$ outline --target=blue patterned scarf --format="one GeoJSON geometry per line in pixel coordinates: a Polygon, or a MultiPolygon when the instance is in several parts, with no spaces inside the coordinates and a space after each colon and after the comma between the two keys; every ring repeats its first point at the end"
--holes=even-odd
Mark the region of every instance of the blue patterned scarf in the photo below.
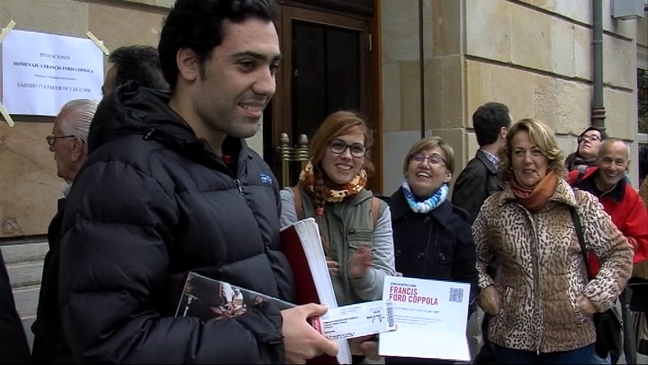
{"type": "Polygon", "coordinates": [[[412,210],[416,213],[427,213],[433,210],[443,203],[446,199],[449,191],[449,187],[447,183],[442,184],[440,188],[431,196],[427,199],[421,202],[417,202],[412,192],[408,182],[406,180],[402,182],[402,186],[405,198],[409,205],[412,210]]]}

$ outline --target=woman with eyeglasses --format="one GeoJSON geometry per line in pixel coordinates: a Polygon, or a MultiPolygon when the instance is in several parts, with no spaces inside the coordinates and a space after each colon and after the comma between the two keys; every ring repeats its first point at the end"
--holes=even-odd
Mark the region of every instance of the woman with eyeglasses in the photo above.
{"type": "Polygon", "coordinates": [[[565,161],[565,165],[568,171],[579,170],[583,171],[589,167],[596,165],[596,160],[602,141],[608,137],[605,130],[593,126],[588,128],[579,135],[577,140],[578,144],[576,151],[568,155],[565,161]]]}
{"type": "MultiPolygon", "coordinates": [[[[401,186],[390,198],[389,205],[391,210],[395,252],[396,269],[406,277],[462,282],[471,284],[472,292],[463,294],[470,297],[471,304],[476,295],[478,273],[476,269],[476,253],[467,212],[451,204],[449,197],[449,186],[454,170],[454,153],[452,147],[439,137],[428,137],[415,143],[405,157],[403,167],[404,179],[401,186]]],[[[451,361],[429,359],[395,358],[387,357],[385,364],[449,364],[455,362],[451,361]]]]}
{"type": "Polygon", "coordinates": [[[281,223],[283,227],[304,218],[314,217],[319,226],[324,251],[328,259],[329,270],[337,300],[339,306],[361,302],[381,299],[385,275],[395,275],[392,232],[390,210],[385,202],[373,196],[372,192],[366,189],[367,178],[374,172],[369,153],[372,142],[371,134],[363,117],[351,111],[338,111],[329,115],[318,128],[310,143],[311,160],[301,172],[297,186],[281,190],[282,204],[281,223]]]}

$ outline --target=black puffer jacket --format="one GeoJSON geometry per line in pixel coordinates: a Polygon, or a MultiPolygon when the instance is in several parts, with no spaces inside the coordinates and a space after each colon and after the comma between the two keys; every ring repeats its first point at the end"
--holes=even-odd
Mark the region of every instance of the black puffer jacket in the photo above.
{"type": "Polygon", "coordinates": [[[117,89],[100,103],[89,134],[89,158],[76,178],[69,196],[62,231],[59,299],[64,330],[75,360],[84,363],[284,363],[284,352],[281,329],[282,319],[279,310],[270,303],[259,304],[235,319],[204,322],[194,317],[174,318],[186,274],[190,271],[291,301],[292,275],[285,257],[280,253],[279,230],[280,199],[276,182],[267,164],[241,140],[226,139],[223,150],[237,156],[235,172],[231,172],[205,141],[198,139],[188,125],[167,106],[169,96],[131,84],[117,89]]]}

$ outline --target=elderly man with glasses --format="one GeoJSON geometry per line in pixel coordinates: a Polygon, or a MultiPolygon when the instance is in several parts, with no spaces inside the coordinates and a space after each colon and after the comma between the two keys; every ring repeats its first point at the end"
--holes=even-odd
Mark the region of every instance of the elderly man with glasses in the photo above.
{"type": "Polygon", "coordinates": [[[54,122],[52,134],[46,137],[47,142],[56,162],[57,174],[69,184],[64,190],[64,197],[58,200],[58,212],[52,220],[48,229],[49,250],[45,259],[36,320],[32,326],[34,341],[32,356],[33,363],[45,364],[57,362],[62,363],[74,363],[65,341],[60,320],[58,301],[54,299],[58,297],[59,237],[67,194],[76,176],[86,159],[87,153],[87,135],[98,104],[97,101],[87,99],[71,100],[62,107],[54,122]]]}

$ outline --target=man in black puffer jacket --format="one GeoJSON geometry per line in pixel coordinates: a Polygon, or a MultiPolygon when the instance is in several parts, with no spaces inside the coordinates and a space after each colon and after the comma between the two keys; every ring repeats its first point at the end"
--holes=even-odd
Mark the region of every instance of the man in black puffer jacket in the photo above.
{"type": "Polygon", "coordinates": [[[75,361],[85,363],[269,363],[302,362],[324,352],[335,356],[338,348],[307,324],[306,317],[322,314],[327,308],[312,304],[281,311],[272,303],[261,302],[233,319],[203,321],[194,317],[174,317],[186,275],[189,271],[290,301],[292,297],[292,275],[287,261],[280,251],[279,230],[280,201],[277,183],[266,163],[243,141],[256,133],[263,110],[275,92],[275,73],[280,57],[278,37],[272,21],[276,6],[273,0],[177,0],[166,20],[158,49],[164,74],[172,90],[170,95],[128,83],[112,91],[101,103],[92,122],[88,141],[89,155],[69,194],[62,230],[59,298],[64,331],[75,361]]]}

